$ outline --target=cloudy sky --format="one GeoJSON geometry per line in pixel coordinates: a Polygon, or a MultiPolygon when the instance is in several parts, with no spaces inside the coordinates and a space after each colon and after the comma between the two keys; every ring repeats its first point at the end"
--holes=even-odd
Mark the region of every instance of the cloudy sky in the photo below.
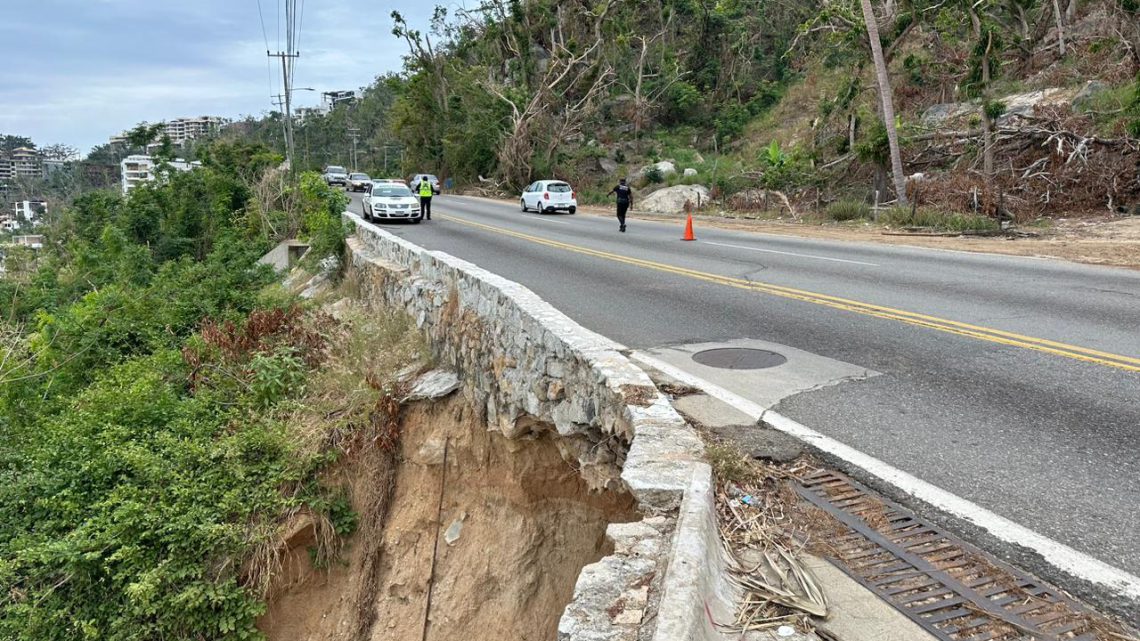
{"type": "MultiPolygon", "coordinates": [[[[0,41],[6,43],[0,66],[0,133],[29,136],[40,146],[57,142],[76,146],[82,153],[140,122],[209,114],[229,117],[260,114],[271,107],[270,95],[280,93],[280,62],[271,67],[266,55],[266,38],[271,49],[278,50],[278,8],[282,0],[259,0],[267,34],[263,36],[257,0],[0,0],[0,41]]],[[[356,88],[369,84],[375,76],[401,68],[404,45],[391,34],[391,10],[424,13],[413,25],[425,24],[431,4],[412,0],[306,0],[294,86],[315,88],[319,91],[356,88]]],[[[318,104],[318,93],[298,91],[294,101],[301,106],[318,104]]]]}

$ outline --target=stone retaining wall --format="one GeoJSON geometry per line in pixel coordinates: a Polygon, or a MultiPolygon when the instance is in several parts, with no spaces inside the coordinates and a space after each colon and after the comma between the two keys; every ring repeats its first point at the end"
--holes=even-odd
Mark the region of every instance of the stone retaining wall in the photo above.
{"type": "Polygon", "coordinates": [[[348,271],[361,285],[361,296],[367,303],[405,310],[426,334],[436,358],[459,373],[468,400],[485,409],[489,425],[511,439],[553,429],[564,458],[577,464],[584,479],[595,489],[629,489],[645,517],[641,522],[610,525],[607,531],[616,552],[583,569],[559,626],[559,641],[616,640],[675,641],[718,638],[709,618],[730,618],[733,596],[721,579],[723,562],[713,511],[710,467],[704,462],[702,442],[645,374],[621,353],[622,346],[580,326],[524,287],[445,253],[428,251],[345,213],[357,230],[348,243],[348,271]]]}

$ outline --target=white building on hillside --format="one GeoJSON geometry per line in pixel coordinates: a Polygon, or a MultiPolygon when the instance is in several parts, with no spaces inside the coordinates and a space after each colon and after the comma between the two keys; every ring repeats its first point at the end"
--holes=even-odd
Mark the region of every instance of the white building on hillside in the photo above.
{"type": "Polygon", "coordinates": [[[14,202],[12,209],[16,221],[25,220],[35,225],[41,224],[47,212],[47,205],[46,201],[38,200],[24,200],[14,202]]]}
{"type": "MultiPolygon", "coordinates": [[[[163,122],[162,133],[157,137],[168,136],[174,144],[181,145],[187,141],[205,137],[216,132],[231,121],[219,116],[198,116],[178,118],[163,122]]],[[[110,137],[109,142],[112,146],[123,146],[128,144],[128,132],[124,132],[118,135],[110,137]]],[[[157,146],[160,140],[156,140],[151,143],[148,148],[157,146]]]]}
{"type": "Polygon", "coordinates": [[[355,90],[338,90],[325,92],[321,94],[322,101],[321,106],[321,111],[326,114],[332,111],[338,104],[354,102],[360,98],[362,92],[355,90]]]}
{"type": "Polygon", "coordinates": [[[25,179],[38,179],[44,177],[44,169],[43,160],[39,152],[30,148],[16,148],[0,159],[0,181],[5,182],[10,180],[25,179]]]}
{"type": "MultiPolygon", "coordinates": [[[[127,194],[136,187],[142,184],[154,181],[158,177],[156,172],[158,163],[151,156],[143,155],[131,155],[121,161],[121,180],[123,193],[127,194]]],[[[199,161],[190,162],[180,159],[176,159],[168,163],[172,169],[183,171],[189,171],[202,165],[199,161]]]]}
{"type": "Polygon", "coordinates": [[[228,122],[223,118],[216,116],[201,116],[197,117],[180,118],[164,122],[164,132],[177,145],[189,140],[205,137],[217,131],[228,122]]]}

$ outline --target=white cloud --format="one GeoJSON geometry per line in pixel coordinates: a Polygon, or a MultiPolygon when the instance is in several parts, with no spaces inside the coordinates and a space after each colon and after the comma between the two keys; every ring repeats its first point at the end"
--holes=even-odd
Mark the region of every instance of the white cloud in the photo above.
{"type": "MultiPolygon", "coordinates": [[[[99,0],[84,7],[69,7],[70,20],[46,29],[41,48],[16,54],[23,57],[0,69],[0,132],[27,135],[40,144],[63,142],[85,150],[142,121],[207,114],[231,117],[261,113],[271,108],[270,94],[280,93],[281,74],[278,59],[267,59],[255,2],[227,0],[200,0],[176,5],[138,0],[99,0]]],[[[369,84],[376,76],[401,68],[404,45],[391,34],[390,10],[419,11],[424,5],[378,9],[373,5],[346,2],[310,3],[306,7],[300,42],[302,56],[296,63],[295,87],[312,87],[320,91],[357,88],[369,84]]],[[[34,24],[51,24],[70,1],[44,0],[17,9],[13,20],[0,27],[0,38],[22,37],[34,24]]],[[[270,47],[276,46],[276,1],[262,0],[270,47]]],[[[319,97],[313,92],[296,93],[297,105],[317,104],[319,97]]]]}

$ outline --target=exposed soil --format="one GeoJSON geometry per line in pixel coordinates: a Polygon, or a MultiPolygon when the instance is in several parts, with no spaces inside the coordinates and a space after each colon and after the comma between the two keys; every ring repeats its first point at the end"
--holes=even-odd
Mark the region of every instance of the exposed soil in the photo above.
{"type": "Polygon", "coordinates": [[[313,568],[307,549],[313,538],[300,521],[261,627],[272,641],[337,640],[548,640],[556,637],[557,622],[572,593],[579,569],[609,553],[604,535],[606,524],[637,519],[631,495],[614,493],[591,494],[577,472],[563,461],[552,439],[511,441],[487,429],[477,413],[458,397],[444,402],[416,404],[405,409],[398,452],[388,454],[376,446],[357,453],[340,468],[361,523],[343,551],[342,561],[327,571],[313,568]]]}

